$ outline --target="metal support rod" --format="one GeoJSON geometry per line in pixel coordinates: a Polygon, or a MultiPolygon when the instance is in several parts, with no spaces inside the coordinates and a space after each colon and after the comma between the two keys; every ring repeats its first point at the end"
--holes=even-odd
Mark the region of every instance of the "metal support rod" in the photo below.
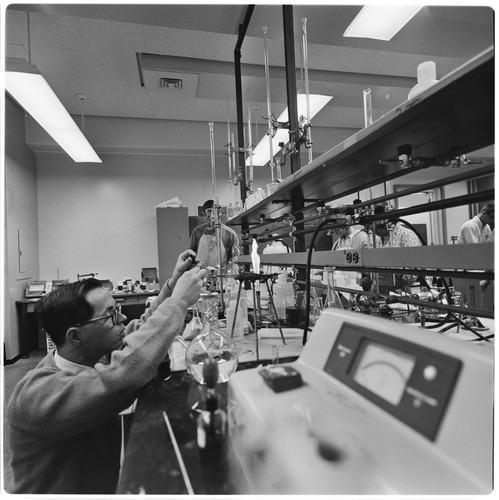
{"type": "Polygon", "coordinates": [[[300,164],[299,145],[299,131],[297,101],[296,68],[295,63],[295,51],[293,21],[293,9],[292,5],[283,5],[283,20],[284,42],[285,55],[286,77],[287,98],[289,122],[289,138],[291,145],[291,151],[297,151],[290,155],[291,171],[292,174],[296,172],[301,168],[300,164]]]}
{"type": "MultiPolygon", "coordinates": [[[[428,190],[433,188],[451,184],[473,178],[477,178],[484,175],[493,174],[495,171],[495,165],[489,165],[473,170],[467,170],[451,177],[443,179],[438,179],[425,184],[419,185],[394,193],[374,198],[355,205],[359,209],[374,204],[399,198],[406,195],[428,190]]],[[[301,211],[313,210],[317,209],[319,203],[315,202],[307,205],[301,211]]],[[[332,201],[338,197],[331,197],[329,198],[324,198],[320,203],[327,203],[332,201]]],[[[357,190],[351,190],[345,193],[342,193],[342,197],[352,193],[357,192],[357,190]]],[[[291,213],[296,216],[296,209],[291,213]]]]}
{"type": "Polygon", "coordinates": [[[249,25],[255,5],[248,5],[243,22],[239,27],[239,33],[237,42],[234,51],[235,76],[236,96],[237,118],[239,161],[239,170],[241,174],[240,190],[241,194],[241,202],[244,204],[247,192],[245,169],[245,154],[243,149],[244,145],[244,124],[243,109],[242,86],[241,61],[241,47],[245,37],[247,29],[249,25]]]}
{"type": "MultiPolygon", "coordinates": [[[[299,131],[297,103],[296,69],[295,62],[293,18],[293,9],[292,5],[283,5],[283,22],[284,40],[285,56],[287,97],[288,109],[290,142],[293,150],[297,150],[294,154],[290,154],[291,172],[292,174],[300,170],[299,137],[299,131]]],[[[305,237],[296,239],[294,251],[297,252],[305,251],[305,237]]],[[[302,210],[304,205],[304,200],[295,200],[293,210],[302,210]]],[[[299,219],[303,217],[298,216],[299,219]]]]}
{"type": "Polygon", "coordinates": [[[257,310],[256,289],[256,283],[254,282],[252,283],[253,301],[254,322],[255,338],[256,360],[257,361],[259,361],[259,354],[258,333],[258,325],[257,310]]]}
{"type": "Polygon", "coordinates": [[[270,87],[270,69],[268,52],[267,39],[267,32],[268,28],[263,26],[264,40],[264,54],[265,74],[266,88],[267,110],[267,132],[269,144],[269,164],[271,171],[271,181],[275,183],[275,178],[274,165],[275,167],[274,159],[272,125],[272,112],[271,108],[270,87]]]}
{"type": "MultiPolygon", "coordinates": [[[[469,194],[422,204],[406,208],[392,210],[383,214],[365,216],[365,218],[359,222],[361,223],[364,221],[370,223],[375,221],[412,215],[461,206],[471,203],[486,201],[494,197],[495,190],[492,189],[481,192],[469,194]]],[[[295,231],[293,235],[303,235],[313,232],[316,228],[295,231]]],[[[296,220],[293,224],[297,225],[303,222],[307,222],[307,218],[300,221],[296,220]]],[[[400,195],[404,192],[399,192],[400,195]]]]}
{"type": "Polygon", "coordinates": [[[216,250],[217,260],[216,264],[217,280],[219,282],[220,292],[220,302],[223,312],[225,309],[224,298],[223,275],[222,268],[224,264],[222,251],[223,251],[222,231],[221,214],[221,207],[216,203],[213,207],[212,217],[214,217],[215,240],[216,244],[216,250]]]}
{"type": "Polygon", "coordinates": [[[269,302],[271,306],[273,311],[272,311],[275,316],[275,317],[280,334],[283,344],[286,345],[286,343],[284,335],[281,326],[274,300],[273,299],[273,295],[269,284],[269,280],[268,279],[265,281],[269,297],[269,302]]]}
{"type": "Polygon", "coordinates": [[[308,160],[309,164],[313,159],[312,152],[312,143],[311,139],[310,118],[310,110],[309,87],[308,60],[307,28],[306,24],[307,22],[307,18],[302,18],[302,30],[303,34],[302,39],[302,45],[304,68],[305,94],[306,92],[306,126],[305,131],[307,140],[308,160]]]}

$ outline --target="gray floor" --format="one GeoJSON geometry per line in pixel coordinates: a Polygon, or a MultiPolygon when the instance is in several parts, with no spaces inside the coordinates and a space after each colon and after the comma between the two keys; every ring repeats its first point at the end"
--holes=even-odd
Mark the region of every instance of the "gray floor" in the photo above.
{"type": "Polygon", "coordinates": [[[6,492],[9,492],[12,478],[12,472],[10,466],[10,460],[11,454],[9,446],[8,432],[8,428],[6,424],[5,413],[5,406],[17,382],[44,357],[47,351],[44,350],[30,352],[29,358],[24,359],[20,359],[14,363],[3,367],[4,380],[3,421],[3,453],[4,475],[3,487],[6,492]]]}

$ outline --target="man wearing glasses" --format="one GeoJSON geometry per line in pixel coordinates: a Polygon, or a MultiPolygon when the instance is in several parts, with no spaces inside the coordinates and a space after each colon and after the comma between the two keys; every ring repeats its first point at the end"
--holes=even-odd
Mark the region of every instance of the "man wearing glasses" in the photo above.
{"type": "Polygon", "coordinates": [[[135,320],[125,327],[126,316],[121,313],[110,292],[95,278],[69,284],[55,290],[39,302],[37,311],[44,327],[56,346],[45,358],[18,383],[8,404],[7,416],[9,421],[14,487],[10,493],[57,494],[109,494],[115,492],[120,466],[121,431],[119,413],[133,404],[139,389],[153,379],[175,336],[181,334],[187,309],[199,299],[206,271],[197,266],[195,253],[188,249],[180,255],[172,276],[151,306],[139,320],[135,320]]]}

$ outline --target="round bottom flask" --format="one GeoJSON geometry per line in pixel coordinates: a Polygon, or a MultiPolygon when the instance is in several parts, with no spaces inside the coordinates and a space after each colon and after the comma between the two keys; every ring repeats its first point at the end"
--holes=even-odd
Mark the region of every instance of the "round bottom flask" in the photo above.
{"type": "Polygon", "coordinates": [[[219,297],[217,293],[212,292],[202,293],[198,303],[203,327],[203,331],[192,340],[186,352],[186,364],[187,370],[199,384],[206,385],[203,374],[203,368],[205,360],[209,359],[215,361],[218,367],[218,378],[217,383],[227,382],[231,374],[236,370],[238,363],[238,350],[236,344],[224,333],[218,330],[218,309],[219,297]]]}
{"type": "Polygon", "coordinates": [[[204,363],[206,359],[210,359],[216,362],[218,366],[218,378],[217,383],[223,383],[228,381],[231,374],[236,370],[238,363],[238,350],[236,344],[223,333],[212,328],[208,328],[193,339],[190,344],[186,352],[186,362],[187,370],[199,384],[205,385],[203,370],[204,363]]]}

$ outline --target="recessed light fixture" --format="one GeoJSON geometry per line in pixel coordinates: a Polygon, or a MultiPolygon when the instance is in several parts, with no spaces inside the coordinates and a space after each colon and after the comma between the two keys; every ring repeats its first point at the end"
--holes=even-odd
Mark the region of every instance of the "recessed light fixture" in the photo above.
{"type": "Polygon", "coordinates": [[[346,30],[343,36],[348,37],[368,38],[389,41],[421,10],[423,6],[407,5],[400,4],[396,5],[368,5],[364,6],[356,17],[346,30]]]}
{"type": "Polygon", "coordinates": [[[17,58],[6,58],[5,81],[6,90],[32,118],[40,124],[46,131],[64,150],[75,162],[103,163],[82,132],[45,79],[36,67],[30,64],[26,60],[17,58]]]}

